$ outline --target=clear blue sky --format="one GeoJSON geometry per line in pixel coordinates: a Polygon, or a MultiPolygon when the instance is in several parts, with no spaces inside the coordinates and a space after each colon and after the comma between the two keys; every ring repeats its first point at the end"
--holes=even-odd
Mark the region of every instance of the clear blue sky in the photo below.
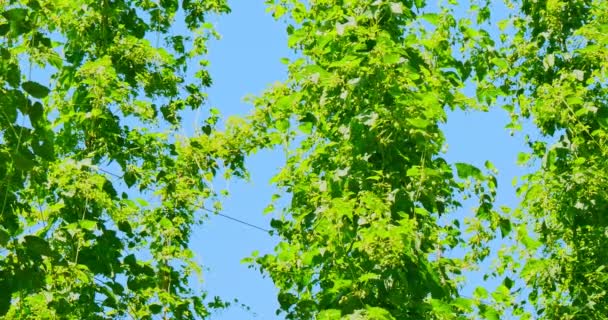
{"type": "MultiPolygon", "coordinates": [[[[210,71],[214,84],[209,90],[209,104],[221,110],[223,116],[248,114],[252,106],[243,102],[244,95],[261,93],[269,84],[286,79],[286,71],[279,59],[293,55],[286,47],[285,23],[275,21],[265,10],[263,1],[231,1],[232,13],[210,19],[222,36],[221,40],[210,43],[210,71]]],[[[191,244],[205,268],[203,287],[212,295],[218,295],[225,299],[237,298],[243,303],[251,307],[250,313],[236,306],[215,314],[211,319],[282,319],[275,314],[278,304],[276,297],[277,291],[269,278],[263,278],[260,272],[240,263],[241,259],[250,255],[256,249],[262,253],[271,251],[278,240],[259,230],[235,222],[220,216],[212,216],[206,224],[194,231],[191,244]]],[[[265,151],[246,160],[251,173],[251,183],[232,181],[228,187],[231,195],[224,203],[223,213],[269,229],[270,216],[263,216],[262,211],[269,203],[273,192],[268,180],[279,170],[283,160],[282,153],[265,151]]]]}
{"type": "MultiPolygon", "coordinates": [[[[253,107],[242,102],[246,94],[258,94],[271,83],[285,79],[285,67],[280,62],[280,58],[294,55],[286,47],[285,23],[275,21],[267,14],[262,0],[231,1],[232,14],[210,19],[223,37],[220,41],[213,41],[210,45],[211,72],[214,84],[208,91],[211,105],[219,108],[224,116],[235,114],[244,115],[253,107]]],[[[277,240],[262,231],[239,224],[220,216],[213,216],[193,233],[192,245],[205,269],[203,287],[212,295],[219,295],[225,299],[236,298],[251,307],[251,312],[235,307],[216,313],[211,319],[283,319],[274,313],[277,308],[276,291],[270,279],[262,277],[260,273],[241,264],[240,260],[255,250],[270,252],[277,240]]],[[[485,160],[490,160],[499,171],[499,188],[497,205],[515,206],[517,200],[511,182],[514,177],[525,173],[525,169],[515,166],[517,152],[525,151],[521,132],[512,137],[504,127],[508,120],[507,113],[498,108],[487,113],[458,111],[450,113],[448,123],[443,126],[449,147],[446,159],[450,162],[469,162],[482,168],[485,160]]],[[[266,151],[247,160],[252,179],[251,183],[233,182],[228,186],[231,196],[224,204],[224,213],[268,229],[271,216],[264,216],[262,212],[274,191],[268,181],[281,165],[283,159],[281,153],[266,151]]],[[[463,291],[463,295],[470,296],[472,289],[482,278],[474,274],[463,291]]],[[[465,207],[457,215],[471,215],[472,207],[465,207]]]]}

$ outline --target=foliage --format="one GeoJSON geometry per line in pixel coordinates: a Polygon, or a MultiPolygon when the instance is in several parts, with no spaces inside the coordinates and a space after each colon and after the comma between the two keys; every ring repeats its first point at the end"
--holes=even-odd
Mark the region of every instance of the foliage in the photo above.
{"type": "Polygon", "coordinates": [[[255,134],[266,144],[285,146],[288,160],[274,182],[293,197],[274,226],[283,239],[273,254],[255,258],[256,265],[273,279],[280,291],[279,301],[288,318],[449,319],[464,317],[495,319],[506,317],[531,318],[599,319],[608,314],[606,240],[606,128],[606,49],[607,1],[506,1],[511,17],[492,26],[490,1],[469,4],[478,19],[459,18],[449,5],[440,6],[438,13],[427,10],[424,1],[323,1],[267,1],[276,18],[289,13],[289,45],[304,56],[288,63],[290,78],[255,101],[256,112],[251,119],[255,134]],[[519,208],[504,208],[499,215],[493,208],[496,179],[469,164],[454,164],[461,180],[454,178],[453,168],[440,157],[443,137],[437,125],[446,120],[445,108],[482,109],[502,105],[512,117],[507,129],[521,129],[521,118],[532,118],[545,137],[528,140],[532,153],[520,153],[519,163],[541,160],[541,168],[525,177],[518,190],[522,200],[519,208]],[[498,233],[514,246],[495,251],[498,263],[484,274],[502,281],[491,294],[483,286],[476,289],[473,298],[458,297],[458,273],[477,266],[490,254],[490,242],[498,233]],[[462,237],[457,218],[452,226],[438,222],[456,208],[461,192],[471,192],[481,200],[475,218],[466,221],[468,236],[462,237]],[[461,259],[443,257],[440,253],[461,244],[470,252],[461,259]],[[476,96],[472,99],[461,92],[467,81],[475,87],[476,96]],[[491,32],[500,35],[496,44],[491,32]],[[560,141],[550,146],[552,136],[560,141]]]}
{"type": "Polygon", "coordinates": [[[218,299],[207,301],[204,293],[194,291],[188,281],[201,269],[192,261],[193,253],[187,248],[192,224],[202,220],[198,210],[215,194],[208,184],[224,164],[230,173],[242,174],[242,155],[231,148],[239,142],[213,130],[219,116],[213,111],[199,134],[187,139],[179,133],[182,110],[189,108],[200,113],[206,97],[201,89],[212,84],[205,68],[192,71],[191,64],[205,65],[206,41],[216,34],[205,20],[206,12],[223,13],[228,11],[225,1],[175,0],[160,1],[98,0],[2,0],[0,23],[0,208],[0,314],[6,319],[54,318],[69,319],[108,319],[123,318],[148,319],[156,315],[178,319],[205,317],[210,307],[222,307],[224,303],[218,299]],[[174,27],[181,23],[188,34],[180,34],[174,27]],[[51,74],[50,79],[38,78],[34,74],[51,74]]]}
{"type": "Polygon", "coordinates": [[[285,60],[290,76],[252,101],[256,108],[248,118],[227,120],[225,131],[216,130],[220,111],[211,108],[194,135],[184,135],[184,114],[203,113],[206,87],[212,85],[205,58],[207,39],[218,36],[204,17],[229,11],[225,0],[21,0],[0,0],[0,316],[6,319],[55,318],[69,319],[160,318],[190,319],[207,317],[211,309],[225,307],[226,303],[191,288],[192,276],[201,273],[188,246],[192,226],[203,218],[199,211],[217,198],[211,184],[219,172],[245,178],[244,156],[260,149],[282,147],[287,161],[272,183],[291,197],[286,208],[272,203],[266,211],[283,210],[271,224],[281,239],[274,253],[245,259],[275,281],[280,309],[288,319],[556,319],[602,319],[608,312],[608,197],[608,147],[607,63],[608,59],[608,0],[505,0],[509,18],[498,22],[491,14],[497,2],[473,0],[466,4],[451,0],[434,7],[423,0],[266,0],[274,17],[287,20],[288,45],[299,54],[297,59],[285,60]],[[527,139],[530,150],[519,155],[519,164],[536,164],[519,184],[520,206],[495,210],[497,172],[489,161],[483,170],[467,163],[448,163],[444,158],[445,139],[440,127],[450,110],[487,110],[501,105],[512,119],[507,129],[517,130],[530,118],[543,136],[527,139]],[[499,259],[483,275],[501,282],[491,290],[479,285],[470,298],[460,295],[466,272],[478,269],[490,255],[499,259]],[[479,202],[473,216],[464,220],[453,213],[470,197],[479,202]],[[463,256],[452,254],[456,247],[466,250],[463,256]],[[496,239],[507,246],[494,250],[496,239]],[[472,16],[459,14],[465,6],[472,16]]]}
{"type": "Polygon", "coordinates": [[[518,271],[529,293],[524,299],[530,301],[538,319],[601,319],[608,315],[608,251],[608,218],[605,213],[608,206],[607,147],[608,131],[607,78],[606,69],[608,65],[608,2],[587,0],[562,1],[558,0],[522,1],[509,20],[514,27],[515,35],[505,46],[504,52],[511,65],[501,78],[506,89],[507,107],[516,123],[520,117],[531,118],[544,136],[553,138],[529,139],[530,154],[522,154],[522,160],[537,161],[541,168],[525,177],[519,191],[522,200],[521,209],[537,237],[531,241],[523,236],[521,258],[525,265],[518,271]]]}
{"type": "Polygon", "coordinates": [[[302,58],[288,62],[289,80],[271,89],[254,101],[256,108],[250,120],[254,136],[267,146],[283,145],[287,153],[286,165],[272,181],[292,196],[280,219],[273,220],[273,226],[282,238],[274,253],[255,258],[255,264],[272,278],[279,289],[279,302],[288,319],[399,319],[456,318],[475,312],[474,305],[497,312],[481,303],[481,299],[459,297],[457,276],[488,256],[487,244],[501,223],[506,230],[508,222],[492,209],[496,179],[470,164],[460,163],[452,166],[440,156],[445,139],[438,125],[446,120],[446,109],[483,109],[483,105],[463,94],[464,82],[480,70],[489,68],[483,60],[457,59],[450,43],[463,40],[462,30],[477,34],[463,43],[473,48],[485,48],[490,36],[475,31],[468,20],[456,21],[449,5],[437,13],[426,11],[424,1],[369,1],[349,0],[336,5],[334,1],[270,1],[270,8],[276,17],[289,13],[289,46],[302,53],[302,58]],[[470,254],[463,258],[443,257],[442,252],[466,243],[458,220],[443,225],[438,220],[460,206],[457,195],[465,190],[468,184],[481,203],[469,228],[475,236],[470,238],[470,254]],[[453,176],[456,168],[460,179],[453,176]]]}

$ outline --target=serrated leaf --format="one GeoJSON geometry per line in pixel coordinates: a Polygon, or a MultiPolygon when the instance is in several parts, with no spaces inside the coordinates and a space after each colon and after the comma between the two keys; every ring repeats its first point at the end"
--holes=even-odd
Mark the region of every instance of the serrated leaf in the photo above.
{"type": "Polygon", "coordinates": [[[159,223],[161,227],[166,228],[171,228],[173,227],[173,223],[168,219],[165,217],[163,217],[160,221],[159,223]]]}
{"type": "Polygon", "coordinates": [[[136,291],[140,288],[141,288],[141,286],[140,282],[133,278],[129,278],[127,281],[127,287],[129,290],[136,291]]]}
{"type": "Polygon", "coordinates": [[[423,129],[427,128],[430,124],[431,123],[427,120],[420,118],[410,118],[406,120],[408,123],[417,128],[423,129]]]}
{"type": "Polygon", "coordinates": [[[471,178],[475,178],[477,179],[482,178],[482,174],[481,170],[474,166],[466,163],[455,163],[455,164],[457,170],[457,174],[459,178],[464,179],[471,177],[471,178]]]}
{"type": "Polygon", "coordinates": [[[313,124],[310,122],[303,122],[305,123],[301,123],[298,128],[302,133],[307,134],[311,134],[312,132],[313,124]]]}
{"type": "Polygon", "coordinates": [[[388,53],[390,54],[385,54],[383,57],[383,62],[386,64],[395,64],[399,62],[401,58],[402,57],[398,54],[396,53],[388,53]]]}
{"type": "Polygon", "coordinates": [[[501,69],[508,69],[509,65],[508,63],[505,59],[499,58],[493,58],[491,61],[492,63],[501,69]]]}
{"type": "Polygon", "coordinates": [[[135,254],[131,254],[124,257],[123,262],[123,263],[128,265],[132,267],[137,265],[137,261],[134,255],[135,254]]]}
{"type": "Polygon", "coordinates": [[[435,26],[439,23],[439,19],[440,17],[438,14],[434,13],[426,13],[421,16],[421,17],[428,22],[435,26]]]}
{"type": "Polygon", "coordinates": [[[19,67],[18,64],[14,63],[9,63],[7,67],[6,75],[6,79],[9,84],[10,85],[14,88],[18,88],[20,86],[21,78],[21,72],[19,67]]]}
{"type": "Polygon", "coordinates": [[[603,129],[608,130],[608,108],[601,108],[597,111],[596,118],[598,123],[603,129]]]}
{"type": "Polygon", "coordinates": [[[485,299],[488,297],[488,293],[486,289],[482,287],[476,287],[473,293],[473,297],[477,299],[485,299]]]}
{"type": "Polygon", "coordinates": [[[455,299],[453,304],[459,309],[463,311],[468,312],[472,309],[473,301],[470,300],[472,299],[459,297],[455,299]]]}
{"type": "Polygon", "coordinates": [[[379,275],[374,273],[368,272],[369,273],[365,273],[359,277],[358,281],[361,282],[366,282],[370,280],[373,280],[380,279],[380,277],[379,275]]]}
{"type": "Polygon", "coordinates": [[[0,24],[0,36],[3,36],[7,34],[10,30],[10,24],[8,23],[3,23],[5,24],[0,24]]]}
{"type": "Polygon", "coordinates": [[[43,107],[41,103],[39,102],[35,102],[29,109],[28,116],[29,114],[30,122],[33,124],[38,124],[42,118],[44,113],[43,107]]]}
{"type": "Polygon", "coordinates": [[[0,229],[0,247],[5,247],[10,239],[10,234],[6,231],[2,229],[0,229]]]}
{"type": "Polygon", "coordinates": [[[63,65],[63,60],[58,54],[53,51],[49,54],[48,60],[50,64],[51,65],[57,69],[60,70],[63,65]]]}
{"type": "Polygon", "coordinates": [[[86,220],[80,220],[79,223],[80,227],[83,229],[91,231],[95,230],[97,227],[97,223],[96,221],[88,220],[84,219],[86,220]]]}
{"type": "Polygon", "coordinates": [[[40,99],[45,97],[49,94],[50,90],[46,87],[36,82],[32,81],[27,81],[22,83],[22,88],[29,94],[33,97],[36,98],[40,99]]]}
{"type": "Polygon", "coordinates": [[[275,211],[275,208],[273,204],[268,205],[263,211],[264,216],[265,215],[271,213],[275,211]]]}
{"type": "Polygon", "coordinates": [[[132,229],[131,224],[127,221],[119,221],[117,225],[119,230],[129,235],[132,234],[132,229]]]}
{"type": "Polygon", "coordinates": [[[289,121],[285,119],[280,119],[275,122],[275,127],[281,132],[285,132],[289,127],[289,121]]]}
{"type": "Polygon", "coordinates": [[[34,155],[29,150],[25,149],[23,151],[17,152],[13,154],[13,159],[15,162],[15,166],[19,169],[23,171],[28,171],[32,169],[36,164],[34,155]]]}
{"type": "Polygon", "coordinates": [[[52,251],[47,241],[39,237],[30,235],[24,237],[24,243],[27,248],[27,250],[33,253],[38,255],[51,256],[52,251]]]}
{"type": "Polygon", "coordinates": [[[135,200],[141,207],[145,207],[149,206],[149,203],[145,200],[141,198],[135,198],[135,200]]]}
{"type": "Polygon", "coordinates": [[[159,314],[162,310],[162,306],[158,304],[150,304],[148,308],[152,314],[159,314]]]}
{"type": "Polygon", "coordinates": [[[385,308],[367,306],[366,309],[367,317],[365,318],[372,320],[393,320],[395,319],[388,310],[384,309],[385,308]]]}
{"type": "Polygon", "coordinates": [[[24,20],[25,20],[26,16],[27,16],[28,10],[24,8],[14,8],[6,10],[1,14],[8,20],[14,22],[20,22],[24,20]]]}
{"type": "Polygon", "coordinates": [[[5,279],[0,279],[0,292],[2,292],[2,294],[0,294],[0,316],[4,316],[9,310],[11,305],[12,294],[12,289],[9,282],[5,279]]]}
{"type": "Polygon", "coordinates": [[[416,166],[409,168],[406,172],[406,176],[410,177],[419,176],[421,175],[421,171],[419,167],[417,166],[416,166]]]}
{"type": "Polygon", "coordinates": [[[320,312],[317,316],[317,320],[340,320],[341,318],[341,311],[336,309],[327,309],[329,310],[324,310],[320,312]]]}
{"type": "Polygon", "coordinates": [[[124,175],[123,178],[126,184],[129,188],[133,186],[137,180],[137,179],[136,175],[132,172],[131,171],[127,171],[124,175]]]}
{"type": "Polygon", "coordinates": [[[508,219],[501,218],[499,225],[501,232],[501,234],[503,238],[507,236],[511,231],[512,230],[511,221],[508,219]]]}
{"type": "Polygon", "coordinates": [[[498,312],[492,308],[487,308],[483,314],[484,315],[484,319],[489,320],[500,320],[500,316],[498,312]]]}

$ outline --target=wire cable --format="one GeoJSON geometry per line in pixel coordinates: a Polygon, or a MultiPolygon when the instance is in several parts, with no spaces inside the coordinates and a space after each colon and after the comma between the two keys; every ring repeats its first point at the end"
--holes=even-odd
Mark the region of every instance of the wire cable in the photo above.
{"type": "Polygon", "coordinates": [[[221,216],[228,219],[247,226],[266,232],[272,235],[272,230],[269,230],[250,223],[233,217],[228,215],[217,212],[203,207],[202,209],[205,211],[221,216]]]}

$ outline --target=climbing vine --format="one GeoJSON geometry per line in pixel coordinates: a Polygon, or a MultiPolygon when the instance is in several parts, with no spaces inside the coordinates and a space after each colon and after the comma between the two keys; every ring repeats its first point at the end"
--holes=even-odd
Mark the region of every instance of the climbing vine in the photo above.
{"type": "Polygon", "coordinates": [[[530,152],[520,154],[522,162],[537,163],[538,169],[524,178],[518,190],[522,200],[520,208],[534,236],[530,237],[523,232],[520,236],[522,267],[519,271],[529,292],[523,298],[530,303],[537,319],[600,319],[608,313],[608,296],[606,290],[608,283],[608,257],[605,250],[608,240],[606,158],[607,153],[606,144],[608,125],[606,71],[608,56],[608,39],[606,35],[608,23],[608,3],[604,1],[548,1],[519,1],[513,4],[515,9],[509,21],[516,35],[505,46],[504,52],[511,65],[503,82],[506,94],[506,107],[511,113],[515,123],[524,118],[532,119],[543,135],[538,138],[528,138],[530,152]]]}
{"type": "Polygon", "coordinates": [[[205,293],[193,290],[190,281],[200,270],[188,245],[192,226],[203,218],[200,209],[216,196],[209,183],[223,166],[229,173],[242,174],[242,157],[232,148],[239,140],[228,140],[213,128],[219,117],[216,110],[201,112],[207,98],[203,89],[211,84],[204,57],[207,40],[215,36],[214,28],[204,20],[207,13],[225,13],[229,11],[225,1],[140,1],[112,0],[90,1],[2,0],[0,23],[0,211],[0,315],[7,319],[54,318],[71,319],[114,319],[118,318],[151,319],[154,315],[175,319],[192,319],[207,316],[210,308],[224,307],[222,300],[205,298],[205,293]],[[197,135],[188,138],[180,134],[180,126],[187,125],[180,117],[187,109],[208,115],[197,135]]]}
{"type": "Polygon", "coordinates": [[[222,207],[212,183],[221,172],[225,177],[246,177],[245,156],[261,149],[281,149],[287,161],[272,181],[279,191],[266,211],[275,215],[270,225],[280,240],[272,254],[255,254],[244,260],[270,277],[278,289],[279,310],[288,319],[602,319],[608,312],[608,220],[607,107],[608,1],[598,0],[504,0],[504,21],[493,15],[498,2],[484,0],[428,2],[423,0],[266,0],[270,13],[287,23],[288,44],[297,58],[284,59],[289,77],[251,100],[255,108],[249,116],[231,119],[218,131],[219,110],[207,107],[206,88],[212,85],[205,58],[208,40],[219,36],[205,17],[230,12],[225,0],[0,0],[0,316],[4,319],[56,318],[67,319],[192,319],[208,317],[211,310],[229,305],[221,299],[192,288],[193,277],[202,273],[188,245],[193,226],[222,207]],[[445,161],[446,141],[441,127],[452,110],[477,112],[505,108],[510,119],[508,130],[521,130],[529,120],[541,134],[525,136],[529,149],[516,160],[531,167],[517,186],[521,202],[512,208],[495,209],[498,171],[487,161],[484,168],[445,161]],[[469,297],[461,293],[471,271],[497,283],[490,289],[480,284],[469,297]],[[466,220],[456,213],[470,197],[478,203],[466,220]],[[478,271],[491,258],[496,259],[489,269],[478,271]],[[194,134],[184,134],[194,117],[194,134]]]}
{"type": "Polygon", "coordinates": [[[500,224],[506,231],[508,221],[493,210],[496,181],[492,174],[465,163],[450,164],[441,157],[445,139],[438,125],[446,121],[446,111],[452,109],[485,109],[484,105],[463,93],[464,82],[478,71],[493,67],[486,61],[469,59],[472,48],[480,48],[490,37],[474,30],[469,20],[455,21],[452,5],[443,6],[436,12],[428,9],[423,1],[366,1],[350,0],[337,4],[333,1],[271,1],[269,7],[277,19],[287,13],[289,46],[301,54],[301,58],[288,62],[289,80],[275,86],[254,101],[256,108],[250,120],[254,136],[267,145],[283,146],[287,156],[285,167],[272,181],[291,196],[289,204],[272,224],[282,239],[274,253],[249,259],[272,278],[280,291],[278,297],[281,309],[289,319],[337,319],[356,316],[372,319],[411,319],[463,317],[478,311],[489,312],[480,297],[459,297],[459,274],[488,256],[487,240],[493,239],[500,224]],[[466,257],[455,258],[442,255],[443,251],[469,242],[462,236],[459,218],[442,225],[438,221],[460,206],[458,195],[466,191],[479,197],[479,206],[469,226],[472,250],[466,257]],[[457,58],[452,43],[462,40],[463,29],[475,36],[468,39],[467,57],[457,58]]]}

